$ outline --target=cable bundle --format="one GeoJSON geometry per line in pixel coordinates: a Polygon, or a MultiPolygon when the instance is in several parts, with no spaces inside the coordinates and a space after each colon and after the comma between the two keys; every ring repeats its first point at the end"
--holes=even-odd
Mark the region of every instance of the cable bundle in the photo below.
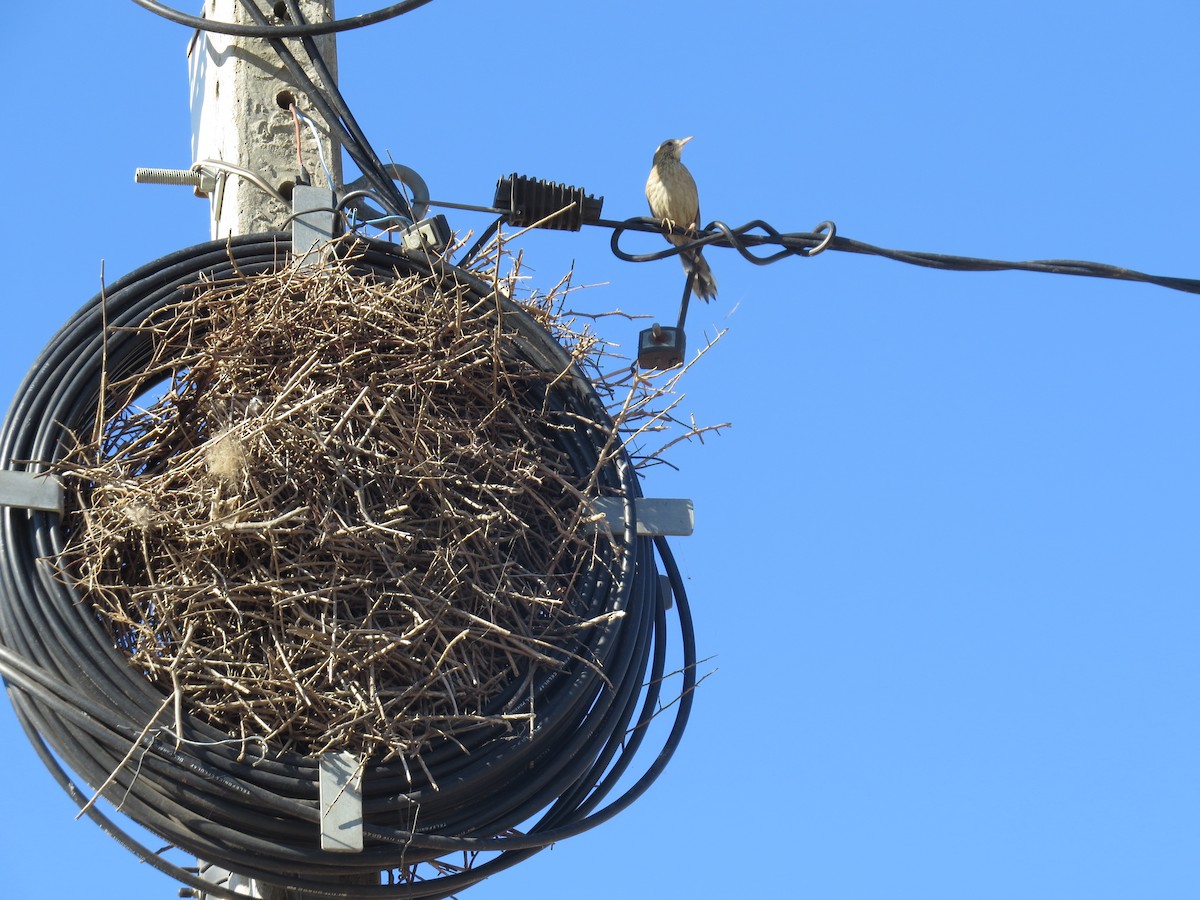
{"type": "MultiPolygon", "coordinates": [[[[5,508],[0,525],[0,662],[17,715],[49,770],[89,816],[146,861],[212,896],[239,896],[198,878],[135,842],[94,806],[52,754],[116,806],[165,840],[207,862],[269,883],[290,885],[315,895],[342,897],[444,897],[524,859],[549,844],[584,831],[629,806],[662,772],[683,735],[695,685],[695,652],[684,588],[664,540],[635,537],[634,506],[639,486],[623,452],[602,469],[607,488],[625,501],[625,528],[614,537],[624,548],[610,578],[583,579],[575,601],[581,610],[620,611],[586,638],[590,658],[547,674],[529,689],[536,695],[537,723],[530,732],[503,734],[488,730],[423,751],[418,767],[401,760],[367,766],[363,780],[366,847],[359,855],[320,851],[316,760],[296,753],[247,753],[244,741],[200,721],[163,710],[171,698],[130,664],[75,588],[42,560],[60,560],[70,528],[55,514],[5,508]],[[656,551],[675,595],[683,646],[683,683],[673,725],[655,761],[627,791],[601,808],[637,752],[658,707],[666,660],[667,602],[658,572],[656,551]],[[438,858],[454,851],[467,863],[451,866],[438,858]]],[[[41,472],[64,455],[70,434],[89,431],[106,385],[147,366],[153,353],[148,335],[137,326],[178,299],[203,276],[216,282],[274,271],[288,258],[287,237],[255,235],[184,249],[130,274],[85,305],[49,344],[20,389],[0,435],[0,462],[41,472]]],[[[545,398],[547,406],[592,423],[607,415],[593,388],[547,331],[512,303],[499,299],[521,354],[542,371],[572,373],[556,382],[545,398]]],[[[434,277],[432,267],[398,255],[386,243],[358,242],[347,265],[373,278],[434,277]]],[[[604,450],[595,428],[557,429],[561,451],[587,472],[604,450]]],[[[492,289],[457,269],[439,273],[485,298],[492,289]]]]}

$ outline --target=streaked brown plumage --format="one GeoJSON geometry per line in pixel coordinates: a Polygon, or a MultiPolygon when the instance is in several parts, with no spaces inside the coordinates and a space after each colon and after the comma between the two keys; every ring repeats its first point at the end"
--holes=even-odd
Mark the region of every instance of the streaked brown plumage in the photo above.
{"type": "MultiPolygon", "coordinates": [[[[692,137],[670,139],[662,143],[655,152],[652,166],[646,185],[646,194],[652,215],[663,221],[664,228],[679,227],[694,231],[700,228],[698,191],[694,178],[681,161],[682,148],[692,137]]],[[[707,301],[716,296],[717,286],[713,275],[700,249],[680,253],[680,258],[686,272],[695,274],[693,289],[698,296],[707,301]]],[[[668,233],[665,237],[677,247],[689,242],[686,237],[668,233]]]]}

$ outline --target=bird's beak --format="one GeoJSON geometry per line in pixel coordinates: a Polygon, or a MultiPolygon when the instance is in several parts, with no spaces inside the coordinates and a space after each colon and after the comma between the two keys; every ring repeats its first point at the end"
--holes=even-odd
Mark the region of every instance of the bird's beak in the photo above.
{"type": "Polygon", "coordinates": [[[694,138],[694,136],[689,136],[679,140],[679,144],[681,148],[694,138]]]}

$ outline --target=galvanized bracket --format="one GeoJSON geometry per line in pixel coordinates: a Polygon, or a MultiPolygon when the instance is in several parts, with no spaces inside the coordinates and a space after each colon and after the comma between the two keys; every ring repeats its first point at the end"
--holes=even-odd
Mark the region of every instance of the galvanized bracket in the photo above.
{"type": "MultiPolygon", "coordinates": [[[[692,499],[667,499],[639,498],[634,501],[637,536],[642,537],[669,536],[690,536],[694,530],[694,509],[692,499]]],[[[597,526],[614,532],[623,529],[624,500],[618,497],[604,497],[592,501],[593,510],[605,517],[597,526]]]]}
{"type": "Polygon", "coordinates": [[[321,755],[319,762],[319,798],[321,817],[321,848],[326,851],[348,853],[363,852],[362,762],[357,755],[346,752],[329,752],[321,755]]]}
{"type": "Polygon", "coordinates": [[[336,200],[334,193],[328,188],[297,184],[293,187],[292,250],[295,259],[311,264],[319,262],[319,258],[307,258],[326,245],[335,237],[337,213],[334,207],[336,200]]]}
{"type": "Polygon", "coordinates": [[[0,470],[0,506],[6,506],[62,513],[64,508],[64,494],[62,486],[56,478],[48,474],[41,474],[15,470],[0,470]]]}

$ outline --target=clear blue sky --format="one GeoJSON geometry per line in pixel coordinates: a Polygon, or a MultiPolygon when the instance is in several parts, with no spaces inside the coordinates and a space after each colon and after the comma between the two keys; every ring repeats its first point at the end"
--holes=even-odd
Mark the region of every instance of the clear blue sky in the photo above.
{"type": "MultiPolygon", "coordinates": [[[[1025,273],[946,273],[842,253],[754,268],[729,251],[709,250],[721,295],[690,315],[692,344],[720,327],[730,331],[687,381],[685,408],[703,422],[734,421],[726,435],[673,455],[681,471],[655,470],[646,492],[695,499],[697,534],[674,544],[690,586],[702,656],[714,655],[686,740],[665,777],[628,812],[464,893],[467,898],[771,898],[977,900],[1200,897],[1200,400],[1200,297],[1144,285],[1025,273]]],[[[699,181],[704,217],[803,231],[832,218],[843,235],[890,247],[1009,259],[1084,258],[1173,276],[1198,277],[1200,9],[1192,0],[845,3],[437,1],[405,18],[339,39],[342,88],[379,151],[422,172],[436,198],[488,204],[497,177],[514,171],[584,186],[604,198],[607,218],[644,214],[642,189],[654,147],[666,137],[696,135],[683,156],[699,181]]],[[[124,2],[14,5],[5,12],[5,111],[1,392],[7,400],[47,339],[99,286],[102,259],[109,279],[207,237],[206,207],[187,190],[133,185],[134,166],[190,164],[184,31],[124,2]]],[[[173,897],[176,888],[84,821],[38,763],[4,701],[5,799],[0,838],[7,897],[144,900],[173,897]]],[[[607,232],[538,235],[524,245],[533,280],[549,289],[574,259],[577,281],[604,285],[580,295],[579,305],[671,318],[682,282],[676,261],[630,265],[610,255],[607,232]]],[[[605,335],[629,347],[639,326],[612,322],[605,335]]],[[[485,218],[451,213],[456,229],[482,228],[485,218]]],[[[378,5],[343,0],[343,16],[378,5]]]]}

